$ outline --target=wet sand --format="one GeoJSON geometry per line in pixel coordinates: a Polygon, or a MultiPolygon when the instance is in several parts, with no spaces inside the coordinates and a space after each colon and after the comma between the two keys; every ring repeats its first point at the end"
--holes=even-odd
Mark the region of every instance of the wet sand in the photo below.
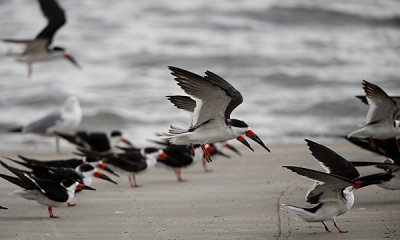
{"type": "MultiPolygon", "coordinates": [[[[322,170],[318,163],[311,155],[306,144],[293,146],[271,146],[272,154],[258,148],[253,154],[250,150],[241,149],[243,156],[237,156],[227,151],[233,158],[227,159],[219,157],[207,166],[213,171],[205,174],[200,163],[183,170],[184,182],[178,182],[173,172],[163,169],[155,168],[136,176],[140,188],[131,188],[126,175],[119,178],[109,175],[120,184],[116,185],[96,179],[93,185],[98,191],[87,191],[77,195],[74,201],[77,206],[53,208],[53,213],[60,217],[56,219],[49,219],[47,208],[35,202],[7,195],[17,187],[0,178],[0,205],[10,209],[0,211],[0,239],[164,239],[330,239],[334,238],[347,239],[400,239],[400,191],[390,191],[374,186],[358,190],[355,194],[355,204],[349,212],[337,218],[339,227],[350,232],[343,234],[338,233],[331,222],[327,223],[332,233],[326,233],[321,223],[304,223],[294,214],[279,210],[280,203],[287,203],[306,207],[304,197],[312,182],[281,167],[283,165],[293,165],[322,170]]],[[[347,143],[342,144],[325,144],[350,161],[383,161],[382,157],[367,152],[347,143]]],[[[61,155],[55,155],[53,148],[48,150],[12,151],[0,150],[1,156],[14,157],[18,154],[44,159],[72,157],[66,151],[61,155]]],[[[379,171],[369,167],[361,172],[375,172],[379,171]]],[[[9,174],[7,170],[1,167],[0,172],[9,174]]]]}

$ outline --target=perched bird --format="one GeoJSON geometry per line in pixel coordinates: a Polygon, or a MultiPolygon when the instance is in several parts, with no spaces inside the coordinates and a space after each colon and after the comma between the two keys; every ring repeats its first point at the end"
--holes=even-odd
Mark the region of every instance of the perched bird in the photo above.
{"type": "Polygon", "coordinates": [[[68,60],[75,66],[78,68],[81,68],[74,58],[63,48],[58,46],[50,47],[54,36],[58,29],[66,23],[66,19],[64,11],[58,4],[55,0],[38,0],[41,9],[44,16],[47,18],[48,22],[47,26],[42,30],[38,34],[35,39],[25,40],[3,39],[4,42],[21,44],[25,44],[25,50],[20,54],[12,54],[17,56],[17,61],[22,62],[26,62],[28,66],[28,76],[30,76],[32,72],[32,63],[42,61],[54,60],[55,59],[64,58],[68,60]]]}
{"type": "Polygon", "coordinates": [[[116,173],[110,168],[102,161],[97,158],[93,157],[89,157],[83,156],[83,157],[79,159],[75,158],[70,159],[52,160],[41,160],[30,158],[25,157],[21,155],[18,155],[18,157],[28,164],[32,166],[39,166],[49,168],[71,168],[75,169],[76,168],[80,165],[84,163],[88,163],[89,164],[95,168],[98,168],[108,172],[118,177],[120,176],[116,173]]]}
{"type": "Polygon", "coordinates": [[[82,163],[75,168],[67,167],[52,167],[44,165],[30,164],[26,162],[22,162],[11,158],[6,158],[14,162],[32,170],[33,171],[29,172],[31,176],[42,179],[47,179],[60,182],[59,181],[66,178],[71,178],[78,181],[79,183],[83,183],[87,186],[91,186],[94,178],[98,178],[117,184],[117,183],[106,175],[100,172],[98,172],[96,168],[92,165],[88,163],[82,163]]]}
{"type": "Polygon", "coordinates": [[[157,162],[157,159],[165,159],[169,157],[160,149],[156,148],[148,148],[138,149],[134,148],[130,150],[126,149],[124,153],[99,153],[84,149],[79,149],[82,153],[88,157],[96,157],[103,160],[107,164],[117,168],[128,174],[128,178],[131,187],[140,187],[136,182],[136,174],[145,172],[147,170],[155,166],[157,162]]]}
{"type": "MultiPolygon", "coordinates": [[[[217,142],[219,143],[215,143],[206,145],[206,149],[210,154],[210,156],[216,155],[220,155],[226,157],[226,158],[230,158],[230,156],[223,153],[223,148],[227,148],[233,151],[239,155],[241,155],[240,151],[236,148],[230,144],[226,142],[217,142]]],[[[188,161],[187,165],[201,161],[202,163],[203,168],[205,172],[210,172],[210,171],[207,167],[207,162],[205,159],[204,153],[202,151],[199,144],[192,148],[194,148],[195,154],[192,154],[191,159],[192,160],[188,161]]],[[[179,150],[177,152],[181,155],[191,154],[187,152],[188,148],[191,152],[193,151],[190,145],[173,145],[166,141],[152,141],[152,142],[165,146],[167,149],[171,146],[175,146],[175,148],[179,150]]],[[[175,172],[179,171],[178,174],[180,174],[180,170],[178,168],[175,172]]],[[[167,164],[167,162],[163,161],[164,164],[167,164]]],[[[184,163],[187,161],[181,161],[184,163]]],[[[179,182],[179,178],[177,174],[178,180],[179,182]]]]}
{"type": "MultiPolygon", "coordinates": [[[[258,143],[268,151],[269,150],[262,141],[250,128],[244,121],[230,118],[231,112],[239,105],[243,102],[242,94],[225,80],[219,76],[209,71],[206,71],[206,76],[202,77],[189,71],[174,67],[169,67],[176,80],[183,90],[194,99],[189,97],[183,98],[179,96],[180,99],[186,99],[187,101],[179,105],[180,108],[193,113],[188,128],[186,129],[179,128],[171,125],[169,132],[164,134],[163,139],[168,140],[173,144],[180,145],[187,145],[200,144],[208,162],[211,157],[205,148],[205,144],[229,140],[235,138],[242,142],[242,135],[245,135],[258,143]]],[[[177,98],[175,95],[167,97],[176,105],[172,99],[177,98]]]]}
{"type": "MultiPolygon", "coordinates": [[[[390,97],[386,93],[386,92],[376,85],[375,85],[364,80],[362,84],[363,84],[363,88],[366,94],[366,98],[369,105],[369,109],[366,118],[366,125],[359,129],[349,134],[347,138],[354,137],[366,137],[370,139],[370,148],[374,149],[375,145],[372,138],[381,139],[385,139],[392,138],[400,136],[400,130],[396,126],[395,120],[400,111],[400,106],[390,97]]],[[[399,151],[400,149],[400,145],[398,141],[396,141],[399,151]]]]}
{"type": "Polygon", "coordinates": [[[376,182],[379,187],[389,190],[400,190],[400,161],[395,161],[391,159],[385,159],[382,163],[378,162],[352,162],[353,165],[357,167],[368,166],[374,166],[384,170],[384,172],[369,175],[359,178],[360,181],[376,182]]]}
{"type": "Polygon", "coordinates": [[[58,153],[59,151],[59,141],[58,137],[55,133],[61,133],[70,134],[76,131],[80,124],[82,119],[82,110],[80,106],[78,98],[74,96],[70,96],[65,102],[63,106],[59,109],[49,113],[43,117],[24,126],[20,127],[10,130],[10,132],[14,132],[31,133],[37,134],[45,136],[56,136],[56,147],[58,153]]]}
{"type": "Polygon", "coordinates": [[[123,136],[122,132],[118,130],[114,130],[109,133],[103,132],[93,132],[79,131],[74,134],[70,134],[56,133],[57,135],[79,147],[98,152],[106,152],[114,150],[117,145],[121,142],[126,144],[131,147],[133,147],[133,144],[123,136]]]}
{"type": "Polygon", "coordinates": [[[56,218],[52,211],[52,207],[66,205],[67,203],[72,201],[75,195],[75,190],[81,190],[85,189],[92,190],[96,190],[92,188],[79,183],[75,180],[70,178],[66,178],[60,182],[56,182],[51,180],[45,180],[29,176],[28,174],[16,168],[9,166],[0,160],[0,163],[17,177],[14,177],[3,174],[0,174],[0,176],[10,182],[19,186],[25,190],[16,190],[9,194],[14,195],[18,195],[26,199],[30,200],[34,200],[43,205],[48,206],[48,209],[50,218],[56,218]]]}
{"type": "MultiPolygon", "coordinates": [[[[159,157],[156,166],[163,167],[174,170],[176,176],[178,181],[182,182],[183,180],[181,176],[181,169],[189,166],[197,162],[202,161],[205,171],[209,171],[204,160],[204,155],[199,145],[194,146],[195,152],[196,152],[194,156],[192,154],[192,150],[190,145],[169,145],[162,151],[166,154],[163,158],[159,157]]],[[[229,156],[220,151],[211,144],[207,144],[206,149],[210,154],[210,156],[217,155],[221,155],[225,157],[229,157],[229,156]]]]}
{"type": "Polygon", "coordinates": [[[339,216],[347,212],[353,206],[354,200],[353,190],[369,185],[357,180],[359,173],[353,165],[342,157],[330,149],[324,146],[309,140],[306,141],[312,154],[320,163],[327,172],[322,172],[306,168],[291,166],[282,166],[303,176],[317,181],[309,191],[306,196],[306,201],[312,204],[318,204],[314,207],[308,208],[299,207],[286,204],[282,204],[283,209],[295,213],[306,222],[322,222],[326,231],[330,232],[324,221],[332,220],[339,232],[344,233],[337,225],[335,219],[339,216]]]}

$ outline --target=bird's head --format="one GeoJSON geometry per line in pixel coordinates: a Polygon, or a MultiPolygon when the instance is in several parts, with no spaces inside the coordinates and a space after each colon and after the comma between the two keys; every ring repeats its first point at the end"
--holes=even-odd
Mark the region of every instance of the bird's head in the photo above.
{"type": "Polygon", "coordinates": [[[63,57],[73,64],[73,65],[79,69],[83,69],[82,68],[80,65],[71,54],[67,52],[64,48],[60,47],[53,47],[52,50],[52,54],[55,55],[57,56],[55,57],[63,57]]]}
{"type": "Polygon", "coordinates": [[[110,138],[112,147],[113,147],[117,146],[121,141],[130,147],[134,148],[134,145],[125,137],[124,136],[120,130],[113,130],[110,134],[110,138]]]}
{"type": "Polygon", "coordinates": [[[68,111],[74,111],[76,109],[80,109],[80,104],[78,98],[75,96],[69,96],[67,100],[66,100],[64,104],[64,108],[68,111]]]}
{"type": "Polygon", "coordinates": [[[228,123],[231,127],[232,131],[238,136],[240,136],[236,139],[248,147],[252,150],[253,150],[248,143],[242,136],[242,135],[246,135],[246,136],[259,144],[269,152],[271,151],[265,146],[265,145],[262,141],[250,128],[244,121],[236,119],[230,119],[228,123]]]}

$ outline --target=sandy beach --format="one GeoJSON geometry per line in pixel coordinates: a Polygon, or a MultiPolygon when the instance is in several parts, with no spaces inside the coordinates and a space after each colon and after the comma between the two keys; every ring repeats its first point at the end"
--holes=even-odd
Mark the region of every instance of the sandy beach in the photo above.
{"type": "MultiPolygon", "coordinates": [[[[330,239],[334,238],[347,239],[400,239],[400,191],[390,191],[374,186],[355,191],[355,203],[352,209],[346,214],[337,218],[339,227],[350,232],[344,234],[338,233],[331,222],[326,223],[332,232],[326,233],[321,223],[307,223],[302,221],[294,214],[279,210],[280,203],[289,203],[295,205],[306,206],[304,197],[312,182],[281,167],[283,165],[295,165],[321,170],[318,162],[312,157],[305,143],[301,145],[289,146],[272,146],[270,154],[259,148],[253,153],[246,149],[241,149],[243,156],[236,156],[230,152],[231,159],[217,158],[208,166],[213,171],[205,174],[200,163],[182,171],[185,182],[178,182],[173,172],[163,169],[155,168],[136,176],[140,188],[131,188],[126,176],[122,175],[118,178],[110,176],[120,184],[116,185],[96,179],[93,185],[98,191],[87,191],[75,197],[76,206],[54,208],[54,212],[59,218],[50,220],[46,207],[35,202],[7,195],[17,187],[2,179],[0,181],[0,205],[9,209],[0,211],[0,239],[191,239],[330,239]]],[[[381,161],[383,158],[346,143],[326,145],[350,161],[381,161]]],[[[42,150],[0,151],[2,156],[14,157],[18,154],[45,159],[71,157],[65,149],[63,155],[55,155],[54,149],[42,150]]],[[[7,170],[1,167],[0,172],[8,174],[7,170]]],[[[367,171],[379,171],[371,168],[367,171]]]]}

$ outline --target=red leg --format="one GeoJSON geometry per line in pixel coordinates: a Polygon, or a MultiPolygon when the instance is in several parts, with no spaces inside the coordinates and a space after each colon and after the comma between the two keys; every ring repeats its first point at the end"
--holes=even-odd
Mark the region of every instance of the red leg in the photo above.
{"type": "Polygon", "coordinates": [[[31,77],[32,71],[32,66],[29,62],[28,64],[28,77],[31,77]]]}
{"type": "Polygon", "coordinates": [[[71,204],[69,201],[67,204],[68,207],[72,207],[76,205],[77,204],[71,204]]]}
{"type": "Polygon", "coordinates": [[[48,206],[48,210],[49,212],[50,218],[57,218],[57,216],[54,216],[53,212],[52,211],[52,206],[48,206]]]}
{"type": "Polygon", "coordinates": [[[130,185],[132,188],[137,187],[139,186],[136,184],[136,182],[135,175],[131,174],[128,176],[128,177],[130,184],[130,185]]]}
{"type": "Polygon", "coordinates": [[[330,232],[330,231],[327,226],[323,221],[321,221],[325,228],[326,232],[330,232]]]}
{"type": "Polygon", "coordinates": [[[183,180],[181,176],[181,170],[179,169],[175,169],[174,171],[178,181],[181,182],[183,182],[183,180]]]}
{"type": "Polygon", "coordinates": [[[372,135],[369,140],[370,140],[370,146],[369,146],[371,150],[375,150],[376,147],[373,141],[372,135]]]}
{"type": "Polygon", "coordinates": [[[347,231],[343,231],[340,229],[339,228],[336,223],[337,222],[333,221],[334,222],[334,226],[338,229],[340,233],[347,233],[347,231]]]}
{"type": "Polygon", "coordinates": [[[203,151],[205,155],[205,157],[207,161],[207,162],[211,162],[212,161],[209,153],[205,147],[204,143],[203,145],[202,143],[201,148],[203,151]]]}
{"type": "Polygon", "coordinates": [[[212,171],[207,168],[207,162],[204,160],[202,160],[202,164],[205,172],[210,172],[212,171]]]}
{"type": "Polygon", "coordinates": [[[192,156],[195,156],[195,150],[193,144],[190,144],[190,145],[192,149],[192,156]]]}

